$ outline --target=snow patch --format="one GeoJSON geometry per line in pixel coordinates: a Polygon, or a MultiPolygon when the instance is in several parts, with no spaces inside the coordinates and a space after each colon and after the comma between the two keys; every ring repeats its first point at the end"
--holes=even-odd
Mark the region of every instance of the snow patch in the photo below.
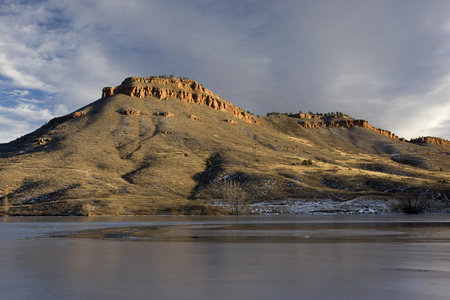
{"type": "Polygon", "coordinates": [[[248,207],[251,213],[256,214],[373,214],[390,213],[397,212],[392,210],[395,200],[378,200],[363,198],[357,198],[347,201],[335,201],[330,199],[312,200],[292,200],[270,201],[266,201],[249,205],[248,207]]]}

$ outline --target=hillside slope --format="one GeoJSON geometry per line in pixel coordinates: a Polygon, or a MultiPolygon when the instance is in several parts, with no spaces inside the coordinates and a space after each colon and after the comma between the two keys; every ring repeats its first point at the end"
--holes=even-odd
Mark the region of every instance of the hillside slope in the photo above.
{"type": "Polygon", "coordinates": [[[367,128],[355,126],[350,128],[336,127],[305,128],[304,121],[286,116],[257,117],[243,111],[191,80],[163,78],[132,78],[126,79],[118,88],[104,88],[102,98],[66,116],[54,119],[39,129],[10,143],[0,145],[0,200],[8,214],[34,215],[157,214],[201,214],[226,213],[222,207],[214,204],[222,198],[222,188],[225,182],[231,180],[239,182],[252,203],[275,203],[316,199],[329,199],[340,202],[352,199],[374,199],[382,202],[394,198],[412,197],[432,200],[441,207],[447,207],[450,196],[450,146],[423,143],[416,144],[394,139],[367,128]],[[311,165],[304,165],[304,160],[311,161],[311,165]]]}

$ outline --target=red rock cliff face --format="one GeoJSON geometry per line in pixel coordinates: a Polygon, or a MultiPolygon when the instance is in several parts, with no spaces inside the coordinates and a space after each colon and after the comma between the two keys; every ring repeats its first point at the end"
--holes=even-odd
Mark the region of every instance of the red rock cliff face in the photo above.
{"type": "Polygon", "coordinates": [[[411,139],[410,142],[415,143],[421,143],[434,144],[441,145],[450,146],[450,141],[448,140],[436,137],[426,136],[428,137],[420,137],[415,139],[411,139]]]}
{"type": "Polygon", "coordinates": [[[391,132],[386,130],[381,129],[371,126],[366,120],[360,119],[345,119],[343,120],[335,120],[326,122],[322,121],[316,122],[309,122],[307,121],[299,122],[300,125],[306,128],[329,128],[340,127],[344,128],[361,127],[369,129],[393,139],[400,140],[405,140],[400,138],[391,132]]]}
{"type": "MultiPolygon", "coordinates": [[[[366,120],[360,119],[343,119],[339,120],[323,121],[325,120],[315,121],[299,121],[299,124],[305,128],[311,129],[316,128],[326,128],[341,127],[345,128],[360,127],[366,128],[374,131],[380,134],[396,140],[405,141],[407,140],[403,138],[400,138],[392,132],[382,129],[371,126],[366,120]]],[[[414,139],[412,139],[408,142],[415,143],[421,143],[442,145],[446,146],[450,146],[450,141],[442,138],[428,136],[426,137],[421,137],[414,139]]],[[[310,119],[312,118],[305,117],[306,120],[310,119]]]]}
{"type": "MultiPolygon", "coordinates": [[[[339,120],[323,121],[325,120],[315,121],[299,121],[299,124],[305,128],[311,129],[316,128],[326,128],[341,127],[345,128],[360,127],[366,128],[374,131],[380,134],[396,140],[405,141],[407,140],[403,138],[400,138],[392,132],[382,129],[371,126],[366,120],[360,119],[343,119],[339,120]]],[[[419,143],[434,144],[441,145],[450,146],[450,141],[442,138],[427,136],[409,140],[409,142],[414,143],[419,143]]],[[[305,117],[305,119],[307,120],[312,118],[305,117]]]]}
{"type": "Polygon", "coordinates": [[[261,123],[251,115],[227,101],[224,100],[193,80],[186,79],[166,78],[153,78],[131,77],[124,80],[121,85],[114,87],[107,87],[103,88],[102,98],[106,98],[118,94],[124,94],[133,97],[142,98],[151,97],[163,100],[170,98],[178,99],[185,102],[205,105],[211,108],[231,113],[237,117],[249,123],[257,124],[261,123]]]}

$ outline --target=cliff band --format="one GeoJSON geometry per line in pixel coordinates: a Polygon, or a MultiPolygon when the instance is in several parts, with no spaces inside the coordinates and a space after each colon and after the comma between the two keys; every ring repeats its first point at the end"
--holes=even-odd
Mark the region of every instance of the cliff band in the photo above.
{"type": "Polygon", "coordinates": [[[194,80],[188,79],[166,78],[149,77],[145,78],[141,77],[129,77],[124,80],[121,85],[114,87],[107,87],[103,88],[102,95],[103,99],[119,94],[123,94],[133,97],[142,98],[149,97],[156,98],[160,100],[165,100],[172,98],[180,100],[185,102],[198,104],[207,106],[213,109],[228,112],[241,119],[249,123],[259,124],[258,120],[246,112],[227,101],[222,99],[216,94],[205,88],[194,80]]]}

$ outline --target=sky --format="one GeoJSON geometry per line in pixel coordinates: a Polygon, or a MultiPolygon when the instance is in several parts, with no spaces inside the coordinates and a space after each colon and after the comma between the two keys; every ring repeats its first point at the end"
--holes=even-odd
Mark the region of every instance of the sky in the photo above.
{"type": "Polygon", "coordinates": [[[436,136],[450,140],[450,1],[442,0],[223,0],[0,0],[0,143],[11,141],[40,127],[52,118],[72,112],[100,98],[103,86],[118,86],[125,78],[131,76],[174,75],[193,79],[232,103],[257,115],[264,115],[268,112],[340,112],[369,121],[373,126],[388,130],[408,139],[423,136],[436,136]]]}

